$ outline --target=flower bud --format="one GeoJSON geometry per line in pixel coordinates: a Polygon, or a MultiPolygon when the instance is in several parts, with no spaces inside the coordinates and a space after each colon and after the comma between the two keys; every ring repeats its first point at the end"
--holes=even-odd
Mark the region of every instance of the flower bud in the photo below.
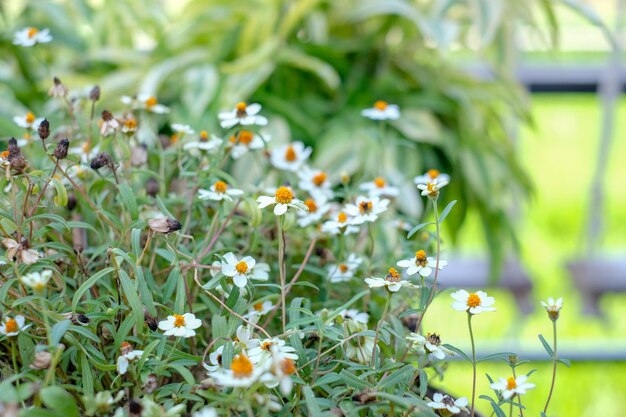
{"type": "Polygon", "coordinates": [[[38,134],[41,139],[44,140],[48,138],[50,134],[50,125],[46,118],[40,124],[38,128],[38,134]]]}
{"type": "Polygon", "coordinates": [[[148,180],[145,185],[146,191],[147,194],[153,198],[159,193],[160,185],[157,179],[153,177],[149,179],[148,180]]]}
{"type": "Polygon", "coordinates": [[[91,89],[89,96],[90,100],[94,101],[94,102],[99,100],[101,92],[99,86],[97,85],[91,89]]]}
{"type": "Polygon", "coordinates": [[[149,313],[145,306],[144,307],[144,320],[146,324],[152,331],[156,331],[158,327],[157,319],[152,315],[149,313]]]}
{"type": "Polygon", "coordinates": [[[160,217],[158,218],[150,219],[148,222],[150,229],[155,232],[160,233],[168,234],[176,231],[181,229],[182,227],[181,223],[177,220],[165,217],[160,217]]]}
{"type": "Polygon", "coordinates": [[[54,156],[59,160],[65,159],[67,157],[69,146],[69,141],[66,137],[58,143],[56,148],[54,152],[54,156]]]}
{"type": "Polygon", "coordinates": [[[96,171],[105,166],[111,166],[112,164],[112,160],[108,153],[104,152],[103,152],[101,153],[100,153],[91,161],[90,166],[93,170],[97,170],[96,171]]]}
{"type": "Polygon", "coordinates": [[[59,78],[55,77],[53,79],[53,85],[50,89],[48,93],[48,95],[53,97],[60,98],[67,96],[68,92],[68,91],[67,87],[65,87],[59,78]]]}
{"type": "Polygon", "coordinates": [[[35,360],[31,363],[30,368],[36,370],[40,370],[48,368],[50,364],[52,355],[46,351],[40,351],[35,353],[35,360]]]}

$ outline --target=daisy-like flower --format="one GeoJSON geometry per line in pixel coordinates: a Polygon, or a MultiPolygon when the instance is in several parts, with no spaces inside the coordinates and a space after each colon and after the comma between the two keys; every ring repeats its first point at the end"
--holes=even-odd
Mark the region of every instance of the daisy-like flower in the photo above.
{"type": "Polygon", "coordinates": [[[191,135],[195,133],[195,132],[189,125],[183,124],[173,123],[175,124],[171,124],[171,127],[174,132],[180,136],[185,135],[191,135]]]}
{"type": "Polygon", "coordinates": [[[468,404],[468,399],[464,397],[461,397],[456,400],[447,395],[444,395],[440,393],[435,393],[433,397],[433,401],[427,403],[428,406],[436,410],[446,410],[449,416],[450,415],[458,414],[462,411],[468,412],[466,407],[468,404]]]}
{"type": "Polygon", "coordinates": [[[344,234],[342,235],[347,235],[358,232],[359,228],[353,225],[352,221],[344,211],[341,211],[336,215],[335,220],[331,220],[327,221],[323,224],[321,228],[322,232],[329,233],[333,235],[344,234]]]}
{"type": "Polygon", "coordinates": [[[478,291],[474,293],[470,293],[464,290],[459,290],[459,291],[452,293],[451,296],[455,301],[452,303],[452,307],[456,310],[461,311],[467,311],[471,314],[479,314],[483,312],[488,312],[495,311],[497,308],[492,307],[495,302],[495,298],[487,296],[484,291],[478,291]]]}
{"type": "MultiPolygon", "coordinates": [[[[5,168],[10,164],[9,160],[8,159],[9,155],[9,151],[7,150],[0,152],[0,167],[4,169],[5,168]]],[[[22,147],[20,146],[18,142],[18,146],[22,147]]]]}
{"type": "Polygon", "coordinates": [[[377,177],[371,182],[367,182],[360,185],[359,188],[360,189],[367,192],[370,197],[394,197],[398,196],[399,192],[398,188],[389,185],[386,180],[382,177],[377,177]]]}
{"type": "MultiPolygon", "coordinates": [[[[375,346],[373,336],[356,336],[344,343],[345,356],[360,363],[370,363],[375,346]]],[[[367,325],[363,323],[352,320],[348,320],[344,323],[346,324],[346,329],[350,335],[368,330],[367,325]]]]}
{"type": "Polygon", "coordinates": [[[6,316],[3,321],[0,325],[0,334],[7,336],[7,337],[16,336],[22,331],[26,330],[31,325],[25,325],[25,319],[22,315],[18,315],[13,318],[6,316]]]}
{"type": "Polygon", "coordinates": [[[245,354],[241,353],[233,357],[230,368],[231,369],[214,372],[211,376],[215,381],[217,385],[228,387],[249,387],[259,380],[264,371],[262,367],[254,365],[250,359],[245,354]]]}
{"type": "Polygon", "coordinates": [[[2,240],[3,245],[7,248],[6,258],[13,261],[20,261],[26,264],[32,264],[36,262],[39,258],[39,253],[35,250],[30,248],[28,241],[23,237],[21,243],[16,242],[14,239],[6,238],[2,240]]]}
{"type": "Polygon", "coordinates": [[[235,135],[231,135],[229,139],[230,150],[230,154],[233,159],[237,159],[249,151],[253,150],[262,149],[266,146],[264,145],[272,139],[269,135],[263,135],[263,137],[248,130],[241,130],[235,135]]]}
{"type": "Polygon", "coordinates": [[[440,360],[444,359],[446,354],[450,354],[450,351],[441,346],[441,340],[438,334],[434,333],[428,333],[426,337],[416,333],[411,333],[406,338],[411,344],[413,348],[421,354],[428,354],[430,359],[438,359],[440,360]]]}
{"type": "Polygon", "coordinates": [[[369,313],[361,312],[355,309],[343,309],[340,314],[345,320],[351,320],[357,323],[367,324],[369,320],[369,313]]]}
{"type": "Polygon", "coordinates": [[[279,386],[280,390],[284,395],[288,395],[291,393],[293,386],[292,374],[296,373],[296,369],[294,360],[283,356],[274,345],[272,349],[272,357],[268,367],[268,371],[261,376],[261,380],[268,388],[272,388],[279,386]]]}
{"type": "Polygon", "coordinates": [[[303,211],[307,211],[308,207],[300,200],[296,199],[293,192],[289,187],[281,186],[276,191],[274,197],[268,196],[259,196],[256,201],[259,203],[258,209],[262,209],[271,205],[275,205],[274,210],[274,214],[278,216],[283,215],[287,210],[290,207],[303,211]]]}
{"type": "Polygon", "coordinates": [[[328,175],[326,172],[319,170],[312,170],[306,166],[304,169],[298,171],[299,183],[300,189],[307,191],[317,200],[328,200],[332,198],[333,194],[330,181],[328,179],[328,175]]]}
{"type": "Polygon", "coordinates": [[[297,221],[298,225],[302,227],[306,227],[312,224],[316,224],[320,222],[325,215],[331,210],[331,206],[323,201],[322,199],[321,202],[317,202],[313,199],[308,199],[304,201],[304,205],[309,209],[305,212],[298,212],[299,219],[297,221]]]}
{"type": "Polygon", "coordinates": [[[493,389],[501,392],[503,399],[507,400],[511,398],[516,395],[520,395],[525,394],[528,389],[535,388],[535,384],[527,383],[528,376],[524,375],[521,375],[516,378],[515,377],[503,378],[499,378],[499,381],[493,383],[489,386],[493,389]]]}
{"type": "Polygon", "coordinates": [[[52,37],[49,32],[47,28],[40,30],[34,27],[29,27],[21,30],[15,33],[13,41],[13,44],[25,47],[31,47],[39,43],[48,43],[52,41],[52,37]]]}
{"type": "Polygon", "coordinates": [[[541,301],[542,306],[544,307],[548,314],[551,320],[556,321],[559,317],[563,304],[563,299],[561,298],[556,299],[556,300],[550,296],[546,302],[541,301]]]}
{"type": "Polygon", "coordinates": [[[239,260],[231,251],[223,256],[225,262],[221,262],[221,271],[224,275],[232,278],[234,283],[237,287],[242,288],[246,286],[248,282],[248,279],[261,280],[269,280],[269,265],[262,263],[257,264],[255,259],[250,256],[246,256],[239,260]]]}
{"type": "Polygon", "coordinates": [[[311,148],[306,146],[301,142],[292,142],[292,143],[279,147],[271,151],[270,162],[275,168],[290,171],[298,171],[303,166],[304,162],[308,159],[312,152],[311,148]]]}
{"type": "Polygon", "coordinates": [[[192,417],[218,417],[217,413],[215,409],[216,408],[209,407],[205,407],[200,410],[192,414],[192,417]]]}
{"type": "Polygon", "coordinates": [[[138,127],[137,120],[131,117],[124,120],[121,130],[123,133],[128,134],[132,134],[136,132],[138,127]]]}
{"type": "Polygon", "coordinates": [[[203,363],[203,366],[207,371],[210,374],[217,371],[222,367],[222,358],[223,352],[225,345],[221,345],[209,354],[209,363],[203,363]]]}
{"type": "Polygon", "coordinates": [[[37,118],[34,113],[29,111],[25,115],[21,116],[15,116],[13,119],[14,121],[19,127],[27,129],[36,129],[45,118],[37,118]]]}
{"type": "Polygon", "coordinates": [[[253,304],[249,307],[249,312],[243,316],[245,318],[259,317],[271,312],[274,307],[273,302],[266,300],[261,302],[257,302],[253,304]]]}
{"type": "Polygon", "coordinates": [[[139,358],[143,355],[143,351],[139,350],[134,350],[131,344],[127,342],[122,342],[120,349],[121,353],[117,360],[117,371],[120,375],[124,375],[127,371],[130,361],[139,358]]]}
{"type": "Polygon", "coordinates": [[[414,180],[415,184],[427,184],[436,180],[442,182],[448,183],[450,180],[450,175],[443,173],[436,169],[431,169],[422,175],[415,177],[414,180]]]}
{"type": "MultiPolygon", "coordinates": [[[[407,275],[411,276],[419,273],[420,276],[427,277],[431,275],[433,269],[436,268],[437,262],[433,257],[427,257],[425,250],[418,250],[413,258],[409,259],[401,260],[396,265],[400,267],[405,268],[407,275]]],[[[443,269],[447,265],[447,261],[440,259],[439,262],[439,270],[443,269]]]]}
{"type": "Polygon", "coordinates": [[[403,287],[407,287],[418,288],[412,284],[408,281],[402,280],[398,271],[394,268],[389,268],[388,273],[385,278],[380,278],[376,277],[366,278],[365,281],[369,286],[371,288],[385,287],[389,292],[395,292],[399,291],[403,287]]]}
{"type": "Polygon", "coordinates": [[[247,355],[247,352],[251,349],[260,346],[260,340],[253,337],[254,335],[251,325],[240,325],[236,331],[236,336],[234,340],[235,344],[235,347],[240,349],[243,353],[247,355]]]}
{"type": "Polygon", "coordinates": [[[52,276],[52,270],[45,270],[40,272],[33,272],[21,276],[20,279],[22,283],[30,287],[36,291],[41,291],[46,288],[48,282],[52,276]]]}
{"type": "Polygon", "coordinates": [[[183,150],[194,150],[198,149],[212,153],[219,149],[223,142],[223,140],[215,135],[211,135],[211,139],[209,141],[209,134],[205,131],[201,131],[199,136],[199,140],[188,142],[183,145],[183,150]]]}
{"type": "Polygon", "coordinates": [[[421,192],[421,196],[427,196],[430,200],[435,200],[438,198],[441,187],[442,188],[449,183],[446,181],[436,179],[425,184],[418,184],[417,187],[421,192]]]}
{"type": "Polygon", "coordinates": [[[135,109],[139,109],[146,110],[153,113],[158,114],[164,114],[169,112],[169,108],[159,103],[157,97],[147,94],[140,94],[135,97],[123,96],[122,95],[121,100],[124,104],[131,105],[135,109]]]}
{"type": "Polygon", "coordinates": [[[262,108],[260,104],[256,103],[248,104],[245,102],[239,102],[232,111],[218,113],[218,117],[222,128],[228,129],[239,124],[243,126],[252,125],[265,126],[268,122],[267,118],[258,114],[262,108]]]}
{"type": "Polygon", "coordinates": [[[286,344],[284,340],[277,338],[270,339],[263,339],[258,346],[254,347],[249,350],[249,359],[255,364],[260,366],[264,365],[267,360],[271,358],[273,349],[285,358],[291,359],[295,361],[299,356],[295,353],[296,349],[286,344]]]}
{"type": "Polygon", "coordinates": [[[164,336],[173,336],[187,338],[192,337],[196,335],[195,329],[199,328],[202,324],[201,320],[197,319],[193,313],[186,313],[182,315],[175,314],[167,317],[167,319],[160,322],[159,321],[158,328],[164,331],[164,336]]]}
{"type": "Polygon", "coordinates": [[[329,273],[329,278],[330,282],[335,283],[348,281],[354,277],[356,271],[361,264],[363,260],[355,254],[353,252],[345,261],[340,263],[336,265],[330,265],[328,269],[329,273]]]}
{"type": "Polygon", "coordinates": [[[100,134],[105,137],[115,133],[119,127],[119,123],[117,119],[109,112],[105,110],[102,113],[102,118],[100,122],[100,134]]]}
{"type": "Polygon", "coordinates": [[[243,191],[239,189],[229,187],[225,181],[218,180],[211,186],[209,190],[201,189],[198,192],[200,200],[204,200],[223,201],[221,200],[233,201],[233,197],[238,197],[243,195],[243,191]]]}
{"type": "Polygon", "coordinates": [[[362,116],[372,120],[397,120],[400,116],[400,112],[398,106],[394,104],[389,104],[385,101],[379,100],[375,102],[373,107],[366,109],[361,112],[362,116]]]}
{"type": "Polygon", "coordinates": [[[378,215],[386,211],[388,207],[389,201],[388,199],[381,199],[378,197],[374,197],[358,196],[355,204],[347,204],[345,207],[345,212],[352,217],[351,224],[362,224],[366,222],[374,222],[378,217],[378,215]]]}

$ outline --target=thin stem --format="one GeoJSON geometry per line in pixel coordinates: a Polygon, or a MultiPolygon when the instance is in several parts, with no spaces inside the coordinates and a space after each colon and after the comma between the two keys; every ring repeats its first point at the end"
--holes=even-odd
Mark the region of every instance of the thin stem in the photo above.
{"type": "Polygon", "coordinates": [[[374,345],[372,351],[372,356],[371,365],[373,369],[375,367],[376,359],[376,354],[378,339],[379,339],[380,329],[389,309],[392,294],[393,293],[389,292],[382,315],[377,325],[376,332],[374,340],[374,345]]]}
{"type": "Polygon", "coordinates": [[[33,215],[37,209],[40,202],[44,195],[46,190],[50,183],[56,173],[56,172],[59,167],[59,161],[57,158],[55,165],[55,166],[50,177],[46,182],[42,188],[39,194],[35,203],[32,207],[28,215],[29,218],[33,216],[33,215]]]}
{"type": "Polygon", "coordinates": [[[472,393],[471,406],[470,417],[474,417],[475,409],[476,380],[477,376],[476,369],[476,355],[474,338],[471,321],[473,314],[468,312],[468,325],[470,337],[472,352],[473,381],[472,384],[472,393]]]}
{"type": "Polygon", "coordinates": [[[556,320],[553,320],[553,365],[552,378],[551,385],[549,393],[544,409],[543,413],[546,414],[553,392],[555,384],[557,364],[557,331],[556,320]]]}
{"type": "Polygon", "coordinates": [[[279,269],[281,292],[281,307],[282,325],[283,333],[286,332],[286,295],[285,258],[285,237],[284,230],[283,217],[279,217],[281,218],[277,219],[278,225],[279,251],[278,255],[279,269]]]}

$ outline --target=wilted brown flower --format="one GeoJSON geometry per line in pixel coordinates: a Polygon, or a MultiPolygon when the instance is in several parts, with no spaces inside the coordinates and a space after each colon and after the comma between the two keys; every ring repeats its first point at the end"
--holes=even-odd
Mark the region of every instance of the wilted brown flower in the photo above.
{"type": "Polygon", "coordinates": [[[52,355],[47,351],[40,351],[35,353],[35,360],[31,363],[30,368],[36,370],[40,370],[48,368],[50,364],[52,355]]]}
{"type": "Polygon", "coordinates": [[[44,140],[48,138],[50,134],[50,125],[46,118],[40,124],[38,128],[38,134],[41,139],[44,140]]]}
{"type": "Polygon", "coordinates": [[[27,166],[27,162],[23,156],[15,138],[11,138],[8,144],[8,148],[9,154],[7,158],[9,162],[11,167],[15,172],[19,174],[23,173],[27,166]]]}
{"type": "Polygon", "coordinates": [[[98,170],[103,167],[107,166],[111,167],[113,163],[111,158],[109,154],[105,152],[101,152],[103,153],[100,153],[91,161],[90,166],[93,170],[98,170]]]}
{"type": "Polygon", "coordinates": [[[158,327],[158,323],[156,318],[148,312],[148,311],[144,305],[144,320],[147,325],[152,331],[156,331],[158,327]]]}
{"type": "Polygon", "coordinates": [[[68,151],[70,142],[67,138],[63,138],[65,139],[60,140],[54,152],[54,156],[59,160],[65,159],[67,156],[68,151]]]}
{"type": "Polygon", "coordinates": [[[54,77],[53,80],[53,85],[50,89],[48,93],[48,95],[53,97],[60,98],[67,96],[68,92],[68,90],[58,77],[54,77]]]}
{"type": "Polygon", "coordinates": [[[99,100],[101,92],[99,86],[97,85],[91,89],[89,96],[90,100],[94,101],[94,102],[99,100]]]}
{"type": "Polygon", "coordinates": [[[168,234],[176,231],[182,229],[182,224],[177,220],[165,217],[160,217],[158,218],[150,219],[148,222],[149,227],[153,232],[168,234]]]}
{"type": "Polygon", "coordinates": [[[39,258],[38,252],[33,249],[30,249],[29,241],[25,238],[23,236],[20,243],[10,238],[6,238],[2,240],[3,245],[7,248],[6,258],[15,261],[20,261],[26,264],[32,264],[36,262],[39,258]]]}
{"type": "Polygon", "coordinates": [[[156,375],[154,374],[149,374],[146,379],[146,381],[144,385],[143,386],[144,392],[147,394],[152,394],[158,387],[158,379],[156,375]]]}

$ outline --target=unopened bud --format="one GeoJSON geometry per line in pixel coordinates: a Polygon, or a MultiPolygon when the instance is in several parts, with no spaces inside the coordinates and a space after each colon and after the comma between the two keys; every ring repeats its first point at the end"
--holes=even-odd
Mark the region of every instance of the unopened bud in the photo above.
{"type": "Polygon", "coordinates": [[[158,327],[157,319],[147,311],[146,307],[144,305],[144,320],[146,324],[152,331],[156,331],[158,327]]]}
{"type": "Polygon", "coordinates": [[[50,364],[52,355],[47,351],[40,351],[35,353],[35,360],[31,363],[30,368],[36,370],[40,370],[48,368],[50,364]]]}
{"type": "Polygon", "coordinates": [[[90,166],[93,170],[98,170],[103,167],[108,165],[112,165],[112,160],[108,153],[104,152],[100,153],[91,161],[90,166]]]}
{"type": "Polygon", "coordinates": [[[90,100],[94,101],[94,102],[99,100],[101,92],[99,86],[95,85],[91,90],[89,96],[90,100]]]}
{"type": "Polygon", "coordinates": [[[168,234],[176,231],[181,229],[182,227],[181,223],[177,220],[165,217],[161,217],[148,220],[149,227],[153,232],[168,234]]]}
{"type": "Polygon", "coordinates": [[[111,121],[113,118],[113,116],[109,111],[105,110],[102,113],[102,120],[106,121],[104,122],[111,121]]]}
{"type": "Polygon", "coordinates": [[[65,159],[67,157],[70,141],[66,138],[64,138],[58,143],[56,148],[54,152],[54,156],[59,160],[65,159]]]}
{"type": "Polygon", "coordinates": [[[53,79],[53,85],[49,90],[48,95],[53,97],[60,98],[65,97],[68,93],[68,89],[63,84],[59,78],[55,77],[53,79]]]}
{"type": "Polygon", "coordinates": [[[46,118],[40,124],[38,128],[38,134],[41,139],[44,140],[48,138],[50,134],[50,125],[46,118]]]}

